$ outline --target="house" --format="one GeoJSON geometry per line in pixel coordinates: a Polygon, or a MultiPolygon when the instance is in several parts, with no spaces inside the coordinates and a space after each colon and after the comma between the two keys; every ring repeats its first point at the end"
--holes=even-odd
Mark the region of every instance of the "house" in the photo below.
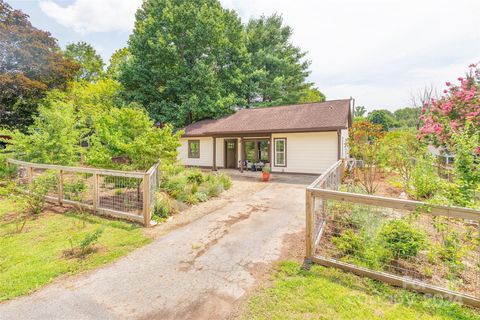
{"type": "Polygon", "coordinates": [[[265,165],[270,165],[272,172],[299,173],[307,173],[318,174],[323,172],[340,159],[349,157],[346,142],[348,135],[348,129],[352,123],[352,117],[353,99],[342,99],[323,102],[280,106],[240,110],[233,114],[216,120],[204,120],[193,123],[184,128],[184,132],[179,149],[179,158],[186,166],[196,166],[204,168],[229,168],[243,170],[259,170],[265,165]]]}

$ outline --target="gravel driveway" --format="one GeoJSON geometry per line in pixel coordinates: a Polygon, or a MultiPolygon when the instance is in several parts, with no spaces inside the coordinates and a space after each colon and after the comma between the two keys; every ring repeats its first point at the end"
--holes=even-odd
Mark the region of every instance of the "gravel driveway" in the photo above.
{"type": "MultiPolygon", "coordinates": [[[[167,231],[153,242],[110,265],[84,274],[57,281],[33,294],[0,304],[0,319],[198,319],[223,319],[232,317],[260,277],[268,271],[271,263],[279,259],[285,250],[287,235],[297,234],[304,229],[304,209],[305,187],[314,177],[283,176],[277,182],[265,183],[241,180],[235,181],[232,189],[221,197],[192,208],[181,214],[176,228],[167,231]],[[185,221],[190,217],[192,221],[185,221]]],[[[161,232],[161,228],[149,232],[161,232]]]]}

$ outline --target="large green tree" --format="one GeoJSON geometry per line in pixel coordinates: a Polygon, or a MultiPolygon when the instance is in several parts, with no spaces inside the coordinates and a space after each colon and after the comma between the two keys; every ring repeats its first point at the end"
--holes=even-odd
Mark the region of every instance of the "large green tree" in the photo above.
{"type": "Polygon", "coordinates": [[[233,106],[242,102],[240,96],[244,89],[244,73],[243,69],[248,57],[243,38],[241,21],[234,11],[224,9],[217,0],[146,0],[137,12],[134,31],[129,40],[129,51],[131,56],[122,70],[120,80],[124,86],[127,100],[140,102],[155,120],[162,122],[171,122],[178,127],[201,119],[221,116],[230,113],[233,106]]]}
{"type": "Polygon", "coordinates": [[[78,65],[69,59],[64,58],[58,46],[57,42],[49,33],[33,27],[29,21],[27,15],[20,11],[12,9],[8,4],[0,0],[0,126],[23,129],[32,122],[33,117],[37,112],[37,101],[44,96],[46,91],[55,88],[63,87],[66,82],[72,79],[78,69],[78,65]]]}
{"type": "Polygon", "coordinates": [[[109,64],[106,71],[106,76],[113,79],[117,79],[120,77],[121,73],[121,69],[127,62],[130,57],[130,52],[129,54],[128,48],[122,48],[117,50],[112,54],[112,55],[109,61],[109,64]]]}
{"type": "Polygon", "coordinates": [[[405,107],[394,111],[393,115],[399,127],[411,128],[415,128],[417,129],[420,127],[421,121],[419,118],[421,114],[421,108],[419,107],[405,107]]]}
{"type": "Polygon", "coordinates": [[[91,45],[85,42],[80,42],[76,43],[72,43],[66,46],[65,55],[70,58],[77,62],[81,66],[76,76],[76,80],[96,81],[103,73],[104,62],[102,58],[91,45]]]}
{"type": "Polygon", "coordinates": [[[291,43],[292,28],[283,24],[282,16],[274,14],[268,17],[263,16],[258,19],[251,19],[246,26],[246,42],[251,62],[249,75],[247,98],[248,102],[252,102],[260,100],[263,102],[284,103],[291,103],[300,102],[305,93],[305,90],[311,87],[311,83],[306,83],[306,78],[310,73],[309,69],[310,61],[305,60],[306,53],[291,43]]]}
{"type": "Polygon", "coordinates": [[[383,130],[387,131],[392,128],[397,126],[397,125],[392,113],[390,111],[383,109],[379,109],[381,110],[375,110],[369,113],[367,119],[374,124],[378,124],[382,126],[383,130]]]}

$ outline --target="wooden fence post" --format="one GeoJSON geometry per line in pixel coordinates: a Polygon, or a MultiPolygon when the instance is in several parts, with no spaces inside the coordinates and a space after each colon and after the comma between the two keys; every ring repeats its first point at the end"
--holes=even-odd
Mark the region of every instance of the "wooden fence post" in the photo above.
{"type": "Polygon", "coordinates": [[[307,188],[306,193],[306,259],[311,261],[314,251],[314,232],[315,218],[314,214],[315,206],[315,200],[313,195],[307,188]]]}
{"type": "Polygon", "coordinates": [[[151,218],[150,205],[150,183],[149,174],[145,174],[144,178],[143,179],[143,207],[144,223],[145,227],[149,227],[150,225],[151,218]]]}
{"type": "Polygon", "coordinates": [[[63,170],[59,170],[58,177],[58,204],[61,205],[62,205],[63,196],[64,192],[63,181],[63,170]]]}
{"type": "Polygon", "coordinates": [[[28,166],[26,170],[27,172],[27,181],[30,185],[33,181],[33,168],[32,166],[28,166]]]}
{"type": "Polygon", "coordinates": [[[93,212],[96,212],[99,204],[99,177],[97,173],[93,173],[93,195],[92,208],[93,212]]]}

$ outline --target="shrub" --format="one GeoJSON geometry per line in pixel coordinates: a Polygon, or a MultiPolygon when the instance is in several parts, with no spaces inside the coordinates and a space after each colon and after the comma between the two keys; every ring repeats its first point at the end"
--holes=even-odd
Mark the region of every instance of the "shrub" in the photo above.
{"type": "Polygon", "coordinates": [[[173,214],[172,202],[168,195],[162,192],[156,192],[155,195],[153,211],[153,215],[163,221],[173,214]]]}
{"type": "Polygon", "coordinates": [[[4,155],[0,155],[0,180],[7,179],[9,179],[15,176],[17,172],[17,168],[18,169],[16,165],[12,165],[7,163],[7,157],[4,155]]]}
{"type": "Polygon", "coordinates": [[[190,183],[194,184],[199,185],[204,182],[204,174],[199,170],[193,169],[192,169],[185,171],[187,172],[186,177],[187,175],[187,181],[190,183]]]}
{"type": "Polygon", "coordinates": [[[177,198],[183,193],[187,186],[187,179],[182,175],[174,175],[176,176],[165,177],[162,181],[161,187],[165,189],[172,197],[177,198]]]}
{"type": "Polygon", "coordinates": [[[64,193],[67,200],[82,201],[84,196],[88,189],[86,183],[82,180],[77,180],[75,181],[69,182],[65,182],[63,186],[64,193]]]}
{"type": "Polygon", "coordinates": [[[102,234],[103,234],[104,230],[103,228],[98,228],[98,229],[91,233],[86,234],[85,236],[79,244],[80,254],[83,255],[87,253],[92,251],[94,243],[98,242],[98,241],[102,234]]]}
{"type": "Polygon", "coordinates": [[[339,236],[335,236],[332,238],[332,242],[338,249],[343,255],[358,255],[365,251],[365,239],[358,234],[351,230],[347,230],[339,236]]]}
{"type": "Polygon", "coordinates": [[[390,250],[394,258],[398,259],[400,258],[404,259],[416,256],[420,250],[426,246],[426,234],[412,227],[410,223],[405,220],[397,219],[399,220],[391,220],[384,224],[380,230],[379,235],[380,243],[390,250]]]}
{"type": "Polygon", "coordinates": [[[381,269],[383,264],[387,261],[391,259],[391,252],[382,246],[376,240],[375,236],[368,236],[366,232],[363,230],[356,232],[350,229],[348,229],[339,236],[332,237],[332,242],[338,249],[343,256],[357,264],[378,270],[381,269]]]}
{"type": "Polygon", "coordinates": [[[464,253],[462,246],[461,240],[458,233],[453,231],[446,233],[443,237],[443,246],[440,247],[438,253],[440,257],[443,261],[448,262],[454,265],[458,266],[462,266],[462,260],[464,253]]]}
{"type": "Polygon", "coordinates": [[[39,114],[34,120],[34,124],[28,128],[27,134],[17,131],[11,133],[12,138],[7,146],[7,150],[13,151],[13,157],[31,162],[68,165],[75,165],[79,163],[80,159],[80,155],[83,151],[79,143],[82,137],[86,132],[78,126],[77,118],[73,106],[67,103],[59,103],[49,107],[39,107],[39,114]]]}
{"type": "Polygon", "coordinates": [[[210,182],[206,184],[206,192],[209,197],[215,197],[221,194],[224,190],[224,188],[222,184],[219,184],[215,182],[210,182]]]}
{"type": "Polygon", "coordinates": [[[223,185],[223,189],[226,190],[230,189],[230,188],[232,184],[231,178],[227,175],[223,173],[220,173],[217,177],[218,181],[223,185]]]}
{"type": "Polygon", "coordinates": [[[86,154],[86,160],[88,164],[108,168],[112,168],[140,170],[144,170],[150,167],[160,159],[169,163],[175,160],[177,155],[177,147],[180,147],[179,138],[183,131],[173,132],[173,126],[167,125],[162,128],[155,127],[153,121],[143,109],[131,106],[122,108],[112,108],[107,112],[101,114],[94,120],[93,127],[95,134],[90,137],[90,144],[86,154]],[[119,158],[126,159],[121,163],[116,163],[113,159],[119,158]]]}
{"type": "Polygon", "coordinates": [[[190,205],[194,205],[198,203],[199,201],[199,200],[196,196],[195,194],[187,194],[184,200],[184,202],[190,205]]]}
{"type": "Polygon", "coordinates": [[[199,191],[194,194],[196,198],[197,198],[199,202],[204,202],[208,200],[208,196],[205,192],[201,191],[199,191]]]}
{"type": "Polygon", "coordinates": [[[32,215],[36,215],[40,214],[43,210],[45,206],[46,199],[45,198],[49,191],[56,187],[57,183],[57,179],[56,175],[52,172],[46,172],[40,176],[36,177],[32,182],[26,186],[20,186],[18,196],[21,201],[25,203],[27,213],[32,215]]]}
{"type": "Polygon", "coordinates": [[[441,183],[441,180],[437,173],[437,169],[434,165],[434,161],[432,157],[428,156],[424,158],[418,158],[414,169],[412,175],[413,195],[418,199],[424,199],[432,197],[436,192],[438,190],[441,183]]]}

